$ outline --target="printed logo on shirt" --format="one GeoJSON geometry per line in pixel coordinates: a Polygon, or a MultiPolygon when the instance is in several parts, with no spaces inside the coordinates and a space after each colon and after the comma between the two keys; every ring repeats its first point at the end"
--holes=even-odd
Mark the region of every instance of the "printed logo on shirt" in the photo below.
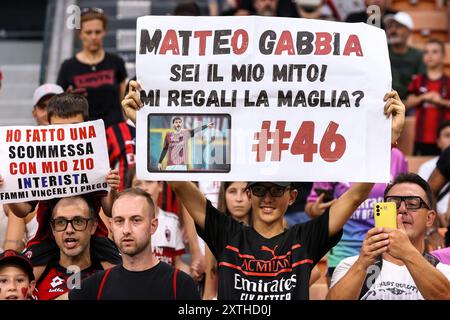
{"type": "Polygon", "coordinates": [[[33,251],[30,250],[26,251],[25,256],[29,259],[33,258],[32,257],[32,252],[33,251]]]}
{"type": "Polygon", "coordinates": [[[241,254],[238,248],[228,245],[226,249],[236,252],[242,260],[241,266],[237,266],[226,262],[220,262],[219,265],[230,267],[240,270],[243,274],[251,276],[264,276],[273,277],[285,272],[291,272],[293,267],[306,263],[313,263],[312,259],[306,259],[296,262],[291,261],[292,250],[300,248],[300,243],[292,246],[290,251],[283,255],[277,255],[276,253],[277,245],[272,249],[266,246],[261,246],[260,250],[269,252],[272,256],[269,260],[256,259],[255,256],[246,254],[241,254]]]}
{"type": "Polygon", "coordinates": [[[235,274],[234,281],[234,289],[241,291],[240,300],[292,300],[291,291],[297,284],[297,279],[295,273],[288,278],[275,279],[270,281],[256,280],[251,280],[243,277],[239,274],[235,274]]]}
{"type": "Polygon", "coordinates": [[[114,69],[104,70],[96,72],[85,74],[74,76],[74,83],[77,88],[95,88],[99,87],[103,85],[114,85],[114,69]]]}
{"type": "Polygon", "coordinates": [[[173,248],[161,247],[153,246],[153,252],[156,257],[161,261],[165,262],[173,266],[174,266],[174,260],[176,256],[175,251],[173,248]]]}
{"type": "Polygon", "coordinates": [[[52,280],[50,284],[52,288],[55,288],[63,284],[64,282],[64,280],[58,276],[55,276],[52,280]]]}
{"type": "Polygon", "coordinates": [[[365,297],[365,299],[373,300],[374,299],[385,299],[392,300],[399,299],[399,295],[403,297],[402,299],[418,299],[419,292],[418,288],[414,285],[410,283],[402,283],[390,281],[382,281],[374,285],[368,292],[365,297]]]}
{"type": "Polygon", "coordinates": [[[259,248],[265,256],[269,252],[269,258],[265,259],[257,258],[253,255],[240,253],[238,248],[228,245],[225,249],[235,252],[240,260],[240,265],[237,265],[223,261],[219,263],[219,266],[232,268],[238,270],[234,275],[234,289],[240,292],[240,300],[288,300],[292,299],[292,292],[297,285],[297,278],[296,274],[290,274],[294,268],[307,263],[313,263],[312,259],[305,259],[298,261],[292,261],[292,251],[301,248],[301,244],[294,244],[289,251],[281,255],[277,254],[278,245],[272,248],[263,245],[259,248]],[[253,280],[253,275],[261,278],[253,280]]]}

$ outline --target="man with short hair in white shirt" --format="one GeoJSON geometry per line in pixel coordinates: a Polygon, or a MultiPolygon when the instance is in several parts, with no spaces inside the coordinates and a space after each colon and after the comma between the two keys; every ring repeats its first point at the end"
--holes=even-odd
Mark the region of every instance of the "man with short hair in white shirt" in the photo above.
{"type": "Polygon", "coordinates": [[[436,214],[432,207],[432,194],[428,183],[419,176],[413,173],[399,175],[386,189],[384,197],[386,202],[395,202],[397,207],[397,229],[375,227],[368,232],[363,244],[360,255],[347,258],[341,261],[334,271],[327,299],[397,300],[450,299],[450,265],[439,263],[427,254],[423,255],[425,249],[424,240],[427,228],[433,224],[436,214]],[[381,259],[376,264],[379,255],[381,259]]]}
{"type": "MultiPolygon", "coordinates": [[[[446,184],[442,189],[446,194],[441,196],[443,197],[436,203],[436,208],[441,227],[446,227],[448,224],[447,218],[448,204],[450,200],[450,192],[446,191],[450,186],[450,184],[446,184]]],[[[439,127],[437,133],[437,141],[436,141],[438,148],[442,151],[450,146],[450,119],[442,123],[439,127]]],[[[436,166],[439,156],[436,156],[421,165],[418,171],[418,173],[423,179],[428,180],[436,166]]]]}

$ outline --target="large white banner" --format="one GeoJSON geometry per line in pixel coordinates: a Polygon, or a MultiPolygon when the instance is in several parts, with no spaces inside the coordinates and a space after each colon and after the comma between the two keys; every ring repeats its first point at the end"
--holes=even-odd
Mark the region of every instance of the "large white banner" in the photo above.
{"type": "Polygon", "coordinates": [[[14,203],[32,200],[41,200],[80,194],[109,189],[105,179],[109,171],[109,162],[104,125],[102,120],[73,124],[74,125],[27,126],[0,127],[0,173],[4,179],[4,184],[0,188],[0,203],[14,203]]]}
{"type": "Polygon", "coordinates": [[[384,31],[362,23],[354,24],[303,19],[262,17],[191,17],[147,16],[138,18],[136,63],[137,79],[143,88],[140,92],[144,107],[138,112],[137,127],[137,173],[140,178],[153,180],[290,181],[347,181],[388,182],[390,175],[390,120],[383,115],[384,96],[391,88],[391,74],[386,39],[384,31]]]}

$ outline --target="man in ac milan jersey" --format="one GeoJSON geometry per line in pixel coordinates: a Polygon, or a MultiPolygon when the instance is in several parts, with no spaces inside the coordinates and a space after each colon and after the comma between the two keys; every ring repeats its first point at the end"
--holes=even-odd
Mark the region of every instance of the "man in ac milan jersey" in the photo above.
{"type": "Polygon", "coordinates": [[[91,258],[91,238],[94,234],[97,228],[97,222],[96,213],[94,209],[83,196],[62,198],[58,201],[52,211],[50,223],[53,236],[59,249],[59,254],[47,264],[43,272],[36,275],[37,282],[33,293],[33,297],[38,300],[52,300],[67,292],[73,288],[80,286],[81,280],[91,275],[99,270],[104,270],[100,262],[91,258]]]}
{"type": "Polygon", "coordinates": [[[450,120],[450,84],[449,77],[445,75],[444,71],[445,51],[444,43],[438,40],[430,39],[425,46],[423,59],[427,69],[426,73],[415,75],[409,85],[408,90],[409,94],[406,105],[409,108],[415,108],[415,115],[416,119],[415,126],[414,151],[414,155],[439,155],[440,151],[437,145],[438,134],[437,134],[440,124],[446,120],[450,120]]]}
{"type": "Polygon", "coordinates": [[[186,129],[182,128],[183,121],[181,117],[176,116],[172,119],[172,123],[174,131],[167,133],[164,140],[164,144],[159,161],[158,166],[158,170],[162,170],[162,162],[167,153],[168,155],[167,165],[165,170],[187,170],[188,154],[188,140],[193,137],[196,133],[206,129],[207,128],[212,128],[214,124],[213,122],[194,129],[186,129]]]}
{"type": "MultiPolygon", "coordinates": [[[[49,221],[54,206],[59,199],[54,198],[46,200],[12,203],[8,204],[9,207],[16,216],[23,218],[30,214],[36,209],[36,215],[38,223],[38,229],[35,236],[27,243],[25,255],[30,259],[35,267],[39,266],[43,268],[54,256],[59,251],[52,237],[49,221]]],[[[57,124],[69,124],[80,123],[88,120],[88,103],[85,97],[81,95],[68,93],[62,93],[54,96],[48,101],[47,112],[48,121],[50,125],[57,124]]],[[[108,238],[108,230],[105,224],[99,218],[95,234],[92,239],[92,244],[95,248],[94,253],[97,258],[106,266],[114,265],[121,261],[116,245],[108,238]]],[[[97,191],[89,193],[92,198],[92,203],[96,211],[97,217],[100,217],[100,208],[105,215],[110,215],[111,206],[119,184],[120,178],[116,170],[111,170],[107,176],[106,181],[111,188],[109,192],[97,191]]],[[[0,188],[3,182],[0,176],[0,188]]]]}

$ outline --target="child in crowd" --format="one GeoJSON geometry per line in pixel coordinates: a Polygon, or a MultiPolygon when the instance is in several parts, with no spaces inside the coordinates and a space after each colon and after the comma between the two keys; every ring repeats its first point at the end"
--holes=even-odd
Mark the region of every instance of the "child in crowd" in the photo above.
{"type": "Polygon", "coordinates": [[[28,300],[30,297],[35,285],[32,263],[29,259],[13,250],[5,250],[0,256],[0,300],[28,300]]]}

